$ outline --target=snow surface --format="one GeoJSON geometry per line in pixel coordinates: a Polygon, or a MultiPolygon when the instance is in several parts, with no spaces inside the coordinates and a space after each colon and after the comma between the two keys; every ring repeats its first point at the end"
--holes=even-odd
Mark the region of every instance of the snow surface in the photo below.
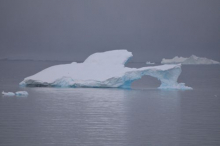
{"type": "Polygon", "coordinates": [[[149,62],[145,62],[147,63],[145,64],[152,65],[156,63],[148,61],[149,62]]]}
{"type": "Polygon", "coordinates": [[[187,87],[184,83],[177,83],[177,80],[181,72],[181,65],[168,65],[154,66],[138,68],[131,68],[125,67],[126,62],[134,55],[126,50],[114,50],[100,53],[96,53],[91,55],[82,63],[78,63],[74,62],[69,64],[58,65],[47,68],[36,74],[26,78],[19,84],[22,86],[28,86],[39,87],[43,86],[58,87],[99,87],[103,88],[107,87],[130,88],[132,82],[140,78],[145,75],[149,75],[155,77],[162,82],[159,88],[164,89],[192,89],[191,87],[187,87]]]}
{"type": "Polygon", "coordinates": [[[18,91],[14,94],[16,94],[16,96],[28,96],[28,92],[26,91],[18,91]]]}
{"type": "Polygon", "coordinates": [[[2,91],[2,95],[7,96],[15,96],[15,93],[11,92],[6,92],[2,91]]]}
{"type": "Polygon", "coordinates": [[[177,56],[172,59],[162,59],[161,64],[180,64],[178,63],[185,64],[220,64],[219,62],[209,59],[195,56],[196,55],[193,55],[188,58],[180,57],[177,56]]]}

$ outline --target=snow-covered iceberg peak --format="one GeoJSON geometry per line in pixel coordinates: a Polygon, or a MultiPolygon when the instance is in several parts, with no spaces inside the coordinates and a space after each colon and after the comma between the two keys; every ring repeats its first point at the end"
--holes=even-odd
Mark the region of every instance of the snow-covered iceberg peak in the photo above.
{"type": "Polygon", "coordinates": [[[138,68],[129,68],[124,66],[127,61],[132,57],[132,53],[125,50],[115,50],[99,53],[93,54],[86,59],[83,63],[78,63],[74,62],[69,64],[58,65],[50,67],[36,74],[26,78],[19,84],[22,86],[39,86],[62,87],[100,87],[102,88],[107,87],[130,88],[132,82],[140,78],[145,75],[149,75],[155,77],[161,81],[161,84],[159,88],[168,89],[192,89],[192,88],[185,86],[184,83],[177,83],[177,80],[181,72],[181,65],[168,65],[154,66],[138,68]]]}
{"type": "Polygon", "coordinates": [[[103,64],[107,65],[111,64],[112,65],[125,65],[128,60],[133,56],[131,52],[129,52],[126,50],[116,50],[112,51],[102,52],[95,53],[89,56],[84,62],[85,63],[103,64]]]}

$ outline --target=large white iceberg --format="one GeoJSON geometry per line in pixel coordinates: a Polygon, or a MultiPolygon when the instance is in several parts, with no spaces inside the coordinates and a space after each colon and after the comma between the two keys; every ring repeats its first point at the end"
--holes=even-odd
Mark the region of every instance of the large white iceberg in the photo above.
{"type": "Polygon", "coordinates": [[[174,89],[193,89],[188,87],[183,83],[177,83],[177,80],[181,72],[181,65],[167,65],[155,66],[138,68],[131,68],[125,67],[126,62],[134,55],[126,50],[114,50],[100,53],[96,53],[91,55],[82,63],[77,63],[75,62],[68,64],[52,66],[36,74],[26,78],[19,84],[22,86],[31,86],[38,87],[42,86],[59,87],[109,87],[130,88],[132,82],[140,78],[145,75],[149,75],[155,77],[161,81],[161,84],[159,88],[174,89]]]}
{"type": "Polygon", "coordinates": [[[161,64],[180,64],[178,63],[183,64],[220,64],[220,62],[205,58],[201,57],[198,57],[194,55],[190,56],[189,58],[179,57],[177,56],[172,59],[162,59],[161,64]]]}

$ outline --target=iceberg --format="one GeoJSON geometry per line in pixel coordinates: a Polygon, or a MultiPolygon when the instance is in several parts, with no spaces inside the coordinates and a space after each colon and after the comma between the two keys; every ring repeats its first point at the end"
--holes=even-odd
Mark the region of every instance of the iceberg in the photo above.
{"type": "Polygon", "coordinates": [[[26,91],[18,91],[14,94],[17,96],[28,96],[28,92],[26,91]]]}
{"type": "Polygon", "coordinates": [[[156,63],[152,62],[149,61],[145,63],[148,65],[154,65],[156,63]]]}
{"type": "Polygon", "coordinates": [[[177,80],[181,72],[181,64],[173,65],[168,65],[154,66],[138,68],[133,68],[125,67],[125,65],[132,56],[132,53],[125,50],[111,50],[113,51],[108,51],[94,54],[90,55],[83,63],[79,63],[73,62],[69,64],[57,65],[47,68],[31,76],[27,77],[21,82],[20,81],[20,86],[39,87],[43,87],[47,86],[52,87],[75,87],[108,88],[130,88],[132,82],[141,78],[142,76],[147,75],[154,77],[161,81],[160,89],[192,89],[191,87],[187,87],[184,83],[177,83],[177,80]]]}
{"type": "Polygon", "coordinates": [[[220,62],[205,58],[201,57],[198,57],[194,55],[192,55],[188,58],[180,57],[177,56],[172,59],[162,59],[161,64],[180,64],[178,63],[183,64],[206,64],[204,65],[213,64],[220,64],[220,62]]]}
{"type": "Polygon", "coordinates": [[[2,95],[7,96],[15,96],[15,93],[11,92],[6,92],[2,91],[2,95]]]}
{"type": "Polygon", "coordinates": [[[198,57],[194,55],[191,56],[182,63],[185,64],[220,64],[220,62],[205,58],[201,57],[198,57]]]}
{"type": "Polygon", "coordinates": [[[178,64],[184,62],[187,58],[175,56],[173,59],[167,59],[163,58],[161,62],[161,64],[178,64]]]}

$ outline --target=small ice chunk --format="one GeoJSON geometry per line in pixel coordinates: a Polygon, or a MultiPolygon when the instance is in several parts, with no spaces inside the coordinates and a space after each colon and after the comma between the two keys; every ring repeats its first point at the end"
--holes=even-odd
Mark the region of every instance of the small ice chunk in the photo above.
{"type": "Polygon", "coordinates": [[[14,94],[16,94],[16,96],[28,96],[28,92],[26,91],[18,91],[14,94]]]}
{"type": "Polygon", "coordinates": [[[154,65],[156,63],[152,62],[149,61],[145,63],[148,65],[154,65]]]}
{"type": "Polygon", "coordinates": [[[6,92],[2,91],[2,95],[7,96],[15,96],[15,93],[11,92],[6,92]]]}

